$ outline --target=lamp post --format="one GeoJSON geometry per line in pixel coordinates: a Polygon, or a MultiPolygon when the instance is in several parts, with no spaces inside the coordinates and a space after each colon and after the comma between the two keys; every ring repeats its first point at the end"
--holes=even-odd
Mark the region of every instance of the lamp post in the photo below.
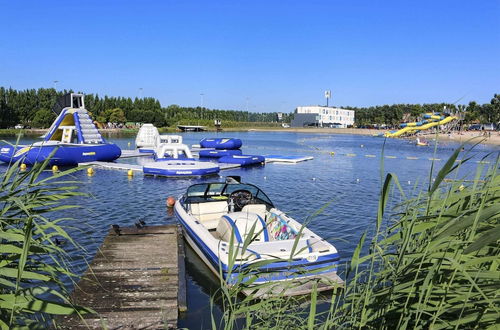
{"type": "Polygon", "coordinates": [[[57,83],[60,81],[56,80],[55,80],[53,81],[54,85],[54,88],[57,92],[57,83]]]}
{"type": "Polygon", "coordinates": [[[328,105],[329,101],[329,100],[331,97],[331,92],[330,90],[326,90],[324,93],[327,103],[326,107],[327,106],[328,108],[329,104],[328,105]]]}
{"type": "Polygon", "coordinates": [[[203,108],[203,100],[204,94],[202,93],[200,93],[200,107],[203,108]]]}

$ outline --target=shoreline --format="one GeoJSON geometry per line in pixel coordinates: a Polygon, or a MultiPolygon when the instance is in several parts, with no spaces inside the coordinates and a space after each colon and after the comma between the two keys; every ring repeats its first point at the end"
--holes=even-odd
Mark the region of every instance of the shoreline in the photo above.
{"type": "MultiPolygon", "coordinates": [[[[482,131],[465,131],[461,132],[454,132],[447,134],[442,133],[438,134],[438,139],[441,141],[455,142],[462,143],[474,138],[477,138],[469,143],[476,143],[482,139],[481,144],[496,145],[500,145],[500,132],[496,131],[486,131],[487,136],[484,136],[482,131]]],[[[344,134],[357,135],[372,136],[382,134],[387,130],[368,129],[348,128],[283,128],[281,129],[252,129],[247,131],[273,131],[286,132],[330,134],[344,134]]],[[[430,140],[436,138],[436,133],[432,133],[422,133],[417,136],[430,140]]],[[[410,137],[403,137],[400,139],[412,140],[410,139],[415,139],[415,135],[410,137]]]]}
{"type": "MultiPolygon", "coordinates": [[[[371,136],[382,134],[387,130],[352,128],[263,128],[245,128],[236,127],[232,128],[225,128],[222,132],[218,132],[213,128],[204,132],[211,133],[240,132],[288,132],[299,133],[322,134],[345,134],[371,136]]],[[[470,143],[478,143],[482,137],[481,144],[496,145],[500,145],[500,132],[496,131],[464,131],[462,132],[454,132],[447,134],[442,133],[437,136],[440,141],[444,141],[462,143],[474,138],[470,143]]],[[[0,137],[3,135],[9,135],[21,133],[28,135],[41,135],[46,133],[49,129],[26,129],[20,130],[4,129],[0,129],[0,137]]],[[[136,134],[139,129],[98,129],[102,134],[136,134]]],[[[437,134],[428,132],[422,133],[418,136],[430,140],[435,138],[437,134]]],[[[161,128],[159,133],[179,133],[178,129],[161,128]]],[[[414,139],[415,136],[401,138],[404,139],[414,139]]]]}

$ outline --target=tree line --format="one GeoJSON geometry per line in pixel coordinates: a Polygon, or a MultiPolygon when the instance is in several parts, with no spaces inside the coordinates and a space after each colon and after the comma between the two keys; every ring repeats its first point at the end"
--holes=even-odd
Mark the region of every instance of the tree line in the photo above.
{"type": "MultiPolygon", "coordinates": [[[[223,122],[277,122],[277,112],[265,113],[256,113],[245,111],[210,109],[199,107],[184,107],[177,105],[162,107],[158,99],[150,97],[140,98],[99,96],[98,94],[85,94],[85,107],[92,115],[95,120],[102,123],[147,123],[152,123],[157,127],[173,126],[179,124],[189,124],[212,125],[215,118],[223,122]]],[[[0,87],[0,128],[6,128],[13,127],[17,124],[40,128],[46,128],[50,126],[56,115],[51,110],[57,99],[67,93],[72,92],[71,90],[56,91],[52,88],[46,88],[22,90],[0,87]]],[[[289,121],[290,114],[284,114],[283,121],[289,121]]]]}
{"type": "Polygon", "coordinates": [[[459,105],[447,103],[421,104],[400,104],[376,106],[362,108],[356,107],[343,107],[347,109],[355,110],[355,123],[357,126],[378,125],[396,126],[402,122],[408,122],[420,120],[425,113],[449,113],[457,116],[461,118],[463,124],[484,123],[500,123],[500,94],[495,94],[490,102],[482,105],[474,101],[469,102],[467,105],[459,105]]]}
{"type": "MultiPolygon", "coordinates": [[[[247,122],[254,123],[270,123],[278,121],[277,112],[258,113],[245,111],[231,110],[210,109],[199,107],[185,107],[177,105],[161,106],[159,100],[151,97],[140,98],[100,96],[96,94],[85,94],[85,106],[93,115],[94,119],[102,123],[125,123],[129,122],[138,123],[152,123],[157,127],[174,126],[179,124],[190,125],[212,125],[215,119],[221,120],[223,124],[228,122],[237,123],[247,122]]],[[[500,123],[500,94],[495,94],[490,103],[480,104],[473,101],[466,105],[458,105],[445,103],[427,104],[400,104],[365,107],[351,107],[347,106],[342,108],[355,110],[355,126],[376,125],[382,125],[395,126],[404,121],[418,120],[426,112],[442,112],[459,113],[465,124],[478,122],[485,123],[500,123]]],[[[51,110],[57,99],[72,90],[57,91],[53,88],[46,88],[19,90],[8,88],[0,87],[0,128],[6,128],[13,127],[17,124],[40,128],[48,128],[55,118],[55,114],[51,110]]],[[[281,122],[290,122],[293,116],[292,112],[282,114],[281,122]]]]}

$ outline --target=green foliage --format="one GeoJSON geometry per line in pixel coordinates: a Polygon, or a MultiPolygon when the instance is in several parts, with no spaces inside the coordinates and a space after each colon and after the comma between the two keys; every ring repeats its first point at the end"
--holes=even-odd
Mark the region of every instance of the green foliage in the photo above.
{"type": "Polygon", "coordinates": [[[124,123],[128,120],[127,119],[122,109],[118,108],[113,108],[115,109],[109,109],[105,111],[104,112],[100,118],[102,118],[104,123],[105,122],[120,123],[124,123]]]}
{"type": "MultiPolygon", "coordinates": [[[[157,99],[151,97],[141,98],[110,97],[106,96],[101,97],[97,94],[86,94],[85,99],[86,108],[101,122],[112,122],[121,123],[130,122],[153,123],[156,127],[183,125],[198,125],[213,126],[215,119],[222,120],[222,127],[238,127],[234,123],[259,123],[277,123],[277,112],[268,112],[262,113],[234,110],[209,109],[200,107],[184,107],[174,104],[163,108],[157,99]],[[116,109],[120,109],[124,117],[117,113],[111,118],[111,113],[116,109]]],[[[400,104],[366,107],[345,107],[343,108],[355,110],[355,122],[357,126],[376,125],[382,125],[395,126],[402,122],[418,120],[425,112],[442,112],[444,107],[450,112],[465,111],[464,122],[468,124],[476,121],[487,122],[500,122],[500,95],[496,93],[490,103],[481,105],[471,101],[467,107],[447,103],[425,104],[400,104]]],[[[0,128],[12,127],[18,123],[36,127],[32,122],[37,112],[42,109],[51,109],[58,97],[70,91],[62,91],[58,92],[54,89],[31,89],[20,91],[0,87],[0,128]]],[[[282,121],[288,124],[293,117],[293,113],[284,113],[282,121]]]]}
{"type": "Polygon", "coordinates": [[[32,121],[31,122],[32,127],[39,128],[49,128],[55,119],[56,118],[55,113],[49,110],[45,109],[39,109],[35,114],[32,121]]]}
{"type": "MultiPolygon", "coordinates": [[[[317,303],[318,295],[313,289],[308,306],[303,300],[280,295],[258,300],[251,296],[241,299],[236,298],[240,291],[245,288],[244,283],[235,288],[222,284],[224,315],[223,325],[227,329],[235,328],[243,322],[247,328],[346,329],[440,329],[446,328],[493,329],[500,321],[500,298],[498,294],[500,263],[500,176],[497,172],[500,162],[498,153],[496,162],[484,176],[480,165],[475,180],[471,185],[455,177],[452,181],[445,181],[468,159],[466,154],[460,164],[456,165],[458,150],[440,170],[426,191],[421,192],[414,198],[404,199],[394,209],[393,222],[385,229],[381,225],[388,199],[394,183],[404,197],[395,174],[387,174],[380,196],[379,209],[374,221],[374,236],[366,243],[366,232],[361,238],[347,269],[345,289],[337,295],[333,295],[329,301],[330,310],[318,312],[317,303]]],[[[259,288],[272,287],[274,283],[269,283],[259,288]]]]}
{"type": "Polygon", "coordinates": [[[80,169],[76,168],[55,174],[45,178],[40,175],[48,163],[47,162],[34,165],[29,171],[21,172],[17,163],[8,168],[0,182],[0,203],[2,207],[0,214],[0,327],[4,329],[27,326],[32,327],[42,327],[47,315],[85,314],[92,310],[72,305],[68,300],[69,295],[61,281],[62,276],[74,277],[65,263],[65,251],[54,242],[55,238],[74,244],[71,238],[59,224],[62,219],[50,219],[51,214],[56,211],[68,210],[77,207],[62,203],[67,199],[84,194],[76,191],[78,183],[62,178],[80,169]]]}
{"type": "Polygon", "coordinates": [[[347,107],[344,108],[355,110],[355,123],[357,126],[376,125],[382,125],[395,126],[402,122],[409,121],[417,121],[424,113],[433,112],[442,112],[445,106],[448,111],[456,111],[456,107],[452,104],[440,103],[438,104],[399,104],[378,106],[365,108],[347,107]]]}
{"type": "MultiPolygon", "coordinates": [[[[223,120],[223,127],[228,122],[276,122],[277,116],[275,112],[267,113],[254,113],[245,111],[209,109],[198,107],[182,107],[173,105],[163,108],[158,100],[152,97],[140,98],[110,97],[106,96],[102,97],[96,94],[85,94],[85,106],[100,123],[110,122],[121,123],[130,122],[153,123],[156,127],[175,126],[179,124],[200,124],[210,126],[214,124],[213,119],[223,120]],[[120,109],[120,112],[115,109],[120,109]]],[[[32,122],[37,111],[44,109],[51,109],[57,98],[70,91],[55,92],[55,89],[32,89],[21,91],[0,87],[0,128],[14,127],[18,122],[26,125],[35,126],[32,122]]],[[[290,122],[290,114],[284,114],[284,122],[290,122]]]]}

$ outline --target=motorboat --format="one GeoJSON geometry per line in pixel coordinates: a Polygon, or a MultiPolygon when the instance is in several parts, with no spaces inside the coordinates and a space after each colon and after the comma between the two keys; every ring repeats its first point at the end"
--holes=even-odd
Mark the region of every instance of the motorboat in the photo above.
{"type": "Polygon", "coordinates": [[[29,145],[5,145],[0,148],[0,161],[8,163],[19,161],[28,165],[43,162],[50,157],[48,165],[76,165],[80,163],[95,161],[112,161],[120,157],[121,153],[121,149],[116,145],[112,143],[106,142],[99,132],[84,105],[84,94],[68,93],[59,99],[53,109],[57,116],[47,133],[43,136],[43,140],[29,145]]]}
{"type": "MultiPolygon", "coordinates": [[[[175,204],[175,214],[181,225],[187,242],[210,269],[213,273],[220,277],[230,285],[234,285],[251,280],[252,286],[275,281],[277,285],[293,281],[320,279],[332,280],[317,290],[327,290],[333,287],[332,282],[339,283],[343,282],[336,273],[340,257],[334,246],[275,206],[264,192],[255,185],[240,182],[239,177],[228,177],[225,182],[200,183],[190,186],[175,204]],[[229,253],[237,251],[235,256],[229,253]],[[230,269],[231,259],[234,263],[230,269]]],[[[305,293],[299,290],[289,295],[305,293]]]]}
{"type": "Polygon", "coordinates": [[[226,149],[233,150],[235,149],[239,149],[242,145],[242,141],[240,139],[232,138],[205,138],[200,141],[200,146],[203,148],[226,149]]]}
{"type": "Polygon", "coordinates": [[[153,153],[157,143],[157,140],[160,135],[158,130],[153,124],[147,123],[143,124],[139,130],[135,140],[136,148],[138,148],[139,152],[149,153],[153,153]]]}

